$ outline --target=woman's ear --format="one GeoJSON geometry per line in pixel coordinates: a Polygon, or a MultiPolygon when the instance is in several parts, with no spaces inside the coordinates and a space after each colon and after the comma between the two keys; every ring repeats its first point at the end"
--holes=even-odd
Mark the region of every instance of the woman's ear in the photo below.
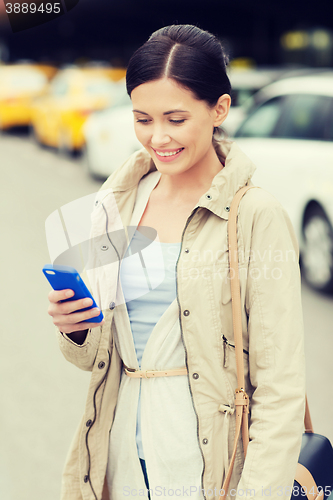
{"type": "Polygon", "coordinates": [[[215,116],[214,127],[218,127],[220,125],[224,122],[228,115],[231,103],[231,98],[229,94],[223,94],[218,100],[214,108],[215,116]]]}

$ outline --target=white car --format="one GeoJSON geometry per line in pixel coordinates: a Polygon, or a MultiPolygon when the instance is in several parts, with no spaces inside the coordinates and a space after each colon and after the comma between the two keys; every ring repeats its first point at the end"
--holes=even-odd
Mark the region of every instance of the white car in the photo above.
{"type": "Polygon", "coordinates": [[[116,106],[106,110],[92,114],[85,123],[83,131],[86,141],[84,160],[86,169],[90,175],[96,178],[106,179],[114,170],[123,164],[128,157],[134,152],[142,147],[136,137],[134,130],[134,122],[130,98],[127,96],[122,103],[118,102],[116,106]]]}
{"type": "Polygon", "coordinates": [[[254,183],[261,186],[274,195],[287,210],[294,226],[299,243],[303,276],[314,289],[324,292],[333,292],[333,71],[321,74],[284,79],[274,82],[257,93],[255,97],[255,105],[235,134],[235,141],[250,159],[258,166],[253,178],[254,183]]]}

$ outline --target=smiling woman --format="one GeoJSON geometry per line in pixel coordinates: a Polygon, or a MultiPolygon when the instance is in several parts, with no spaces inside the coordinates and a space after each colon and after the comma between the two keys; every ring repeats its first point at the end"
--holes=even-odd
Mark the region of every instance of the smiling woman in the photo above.
{"type": "Polygon", "coordinates": [[[280,489],[292,488],[302,437],[305,399],[304,351],[299,269],[297,260],[282,258],[278,263],[269,257],[277,251],[286,257],[290,251],[298,252],[297,242],[287,213],[273,196],[261,189],[251,189],[239,203],[238,222],[239,267],[245,272],[240,273],[242,331],[246,353],[245,388],[237,386],[236,361],[228,346],[235,345],[231,301],[228,244],[228,220],[231,201],[240,188],[253,185],[251,179],[256,167],[232,141],[217,139],[217,130],[227,117],[230,105],[230,85],[226,72],[226,56],[220,42],[214,35],[190,25],[175,25],[159,29],[131,58],[127,72],[127,89],[132,101],[136,135],[143,146],[109,177],[98,196],[92,217],[92,232],[102,244],[93,249],[93,262],[108,263],[107,251],[117,249],[119,266],[104,265],[88,271],[92,293],[99,306],[109,304],[103,310],[105,321],[101,325],[81,323],[90,317],[79,301],[61,304],[66,291],[50,293],[50,312],[57,326],[60,346],[66,358],[81,368],[93,371],[84,418],[76,435],[65,467],[62,500],[123,500],[124,496],[157,496],[217,500],[226,497],[222,484],[238,500],[250,489],[252,499],[263,498],[269,490],[272,498],[278,498],[280,489]],[[250,402],[250,440],[245,458],[241,440],[238,445],[232,475],[228,474],[232,451],[236,418],[235,395],[241,391],[250,402]],[[158,237],[148,243],[143,225],[153,228],[158,237]],[[117,236],[124,225],[128,231],[126,246],[117,236]]]}

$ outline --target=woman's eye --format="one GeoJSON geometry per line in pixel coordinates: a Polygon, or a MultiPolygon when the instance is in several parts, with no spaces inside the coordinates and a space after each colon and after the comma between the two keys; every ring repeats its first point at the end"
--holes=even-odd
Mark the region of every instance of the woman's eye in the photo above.
{"type": "MultiPolygon", "coordinates": [[[[148,124],[152,121],[149,119],[143,119],[145,118],[139,119],[140,118],[136,119],[136,123],[148,124]]],[[[169,122],[173,124],[181,124],[185,122],[187,120],[183,119],[178,120],[170,119],[169,122]]]]}

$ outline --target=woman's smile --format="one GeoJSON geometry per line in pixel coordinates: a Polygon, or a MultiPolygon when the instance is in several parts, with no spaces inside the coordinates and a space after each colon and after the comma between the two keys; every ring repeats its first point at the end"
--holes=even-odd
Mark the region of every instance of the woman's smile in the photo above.
{"type": "Polygon", "coordinates": [[[156,149],[152,147],[153,151],[154,151],[156,156],[160,161],[165,162],[169,162],[173,161],[180,156],[180,155],[185,148],[169,149],[156,149]]]}

